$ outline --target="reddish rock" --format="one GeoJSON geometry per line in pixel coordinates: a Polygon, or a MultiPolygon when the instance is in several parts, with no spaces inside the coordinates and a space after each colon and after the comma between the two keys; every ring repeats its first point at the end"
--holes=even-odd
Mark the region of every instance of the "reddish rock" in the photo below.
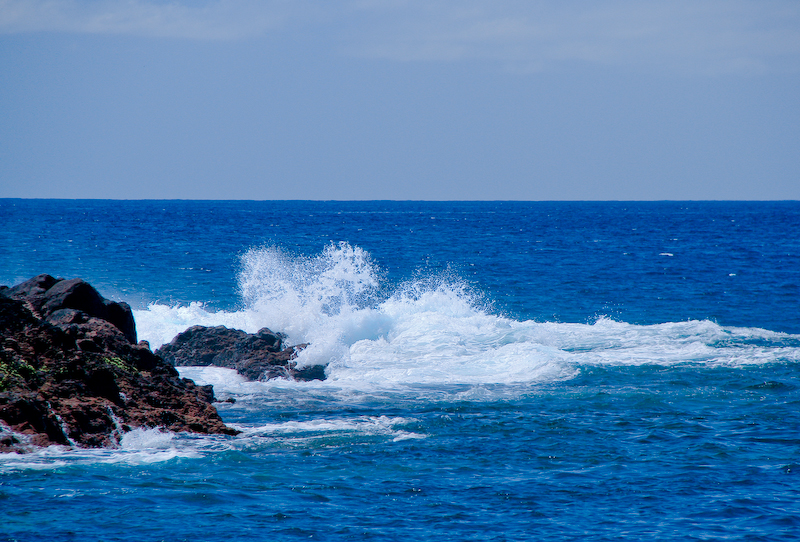
{"type": "Polygon", "coordinates": [[[161,427],[173,431],[232,434],[237,432],[225,425],[212,405],[213,391],[180,377],[173,367],[151,352],[146,342],[135,344],[135,326],[124,315],[131,312],[126,304],[105,300],[89,284],[79,280],[67,281],[41,275],[12,288],[0,289],[0,451],[23,451],[28,446],[67,444],[85,447],[112,446],[117,444],[122,434],[136,427],[161,427]]]}
{"type": "Polygon", "coordinates": [[[298,368],[293,360],[307,344],[285,347],[283,343],[284,336],[264,328],[253,334],[223,326],[210,327],[200,326],[192,326],[156,351],[157,355],[176,366],[214,366],[232,368],[250,380],[266,380],[279,377],[301,380],[325,380],[324,367],[319,365],[310,367],[298,368]]]}

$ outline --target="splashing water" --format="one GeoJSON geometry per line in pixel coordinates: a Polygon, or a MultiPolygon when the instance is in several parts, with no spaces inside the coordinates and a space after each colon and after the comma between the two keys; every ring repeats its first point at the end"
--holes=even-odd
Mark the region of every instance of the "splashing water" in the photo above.
{"type": "Polygon", "coordinates": [[[253,248],[242,256],[242,269],[238,278],[244,309],[233,312],[208,312],[200,302],[182,308],[153,305],[135,314],[140,333],[155,349],[191,325],[225,325],[253,333],[264,326],[288,334],[288,344],[311,343],[297,358],[300,365],[327,364],[328,382],[319,385],[390,387],[405,384],[501,384],[565,379],[575,375],[581,366],[671,364],[740,365],[800,360],[800,337],[753,328],[724,328],[710,321],[693,321],[641,326],[601,318],[592,324],[519,321],[492,314],[463,282],[453,277],[421,277],[390,288],[381,283],[382,274],[365,250],[345,243],[330,244],[318,256],[293,256],[276,247],[253,248]]]}
{"type": "Polygon", "coordinates": [[[311,347],[299,362],[324,363],[346,356],[346,347],[359,338],[376,337],[381,331],[374,326],[375,307],[379,302],[381,290],[378,273],[369,256],[363,249],[342,243],[328,245],[317,257],[292,257],[276,247],[252,249],[242,256],[242,270],[238,280],[240,292],[248,312],[258,314],[263,325],[287,334],[293,343],[310,343],[311,347]]]}
{"type": "Polygon", "coordinates": [[[344,241],[337,245],[329,244],[319,256],[293,258],[278,248],[274,247],[251,249],[242,258],[242,270],[239,277],[239,289],[243,299],[248,306],[262,311],[294,309],[304,311],[313,310],[329,316],[359,308],[372,303],[374,294],[380,289],[378,275],[368,253],[359,247],[353,247],[344,241]]]}

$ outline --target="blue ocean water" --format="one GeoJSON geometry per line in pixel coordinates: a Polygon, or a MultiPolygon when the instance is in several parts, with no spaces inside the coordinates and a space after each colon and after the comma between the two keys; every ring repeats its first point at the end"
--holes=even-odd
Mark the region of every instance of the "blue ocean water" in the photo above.
{"type": "Polygon", "coordinates": [[[80,450],[52,447],[30,455],[0,454],[0,540],[402,540],[794,540],[800,532],[800,373],[800,202],[273,202],[0,200],[0,283],[13,284],[40,273],[87,279],[107,297],[128,301],[134,308],[139,336],[156,347],[192,324],[223,324],[252,331],[264,326],[289,334],[289,342],[311,342],[299,362],[328,364],[325,383],[247,382],[226,369],[186,368],[181,373],[237,401],[218,405],[224,419],[244,432],[238,437],[175,435],[154,430],[130,432],[114,450],[80,450]]]}

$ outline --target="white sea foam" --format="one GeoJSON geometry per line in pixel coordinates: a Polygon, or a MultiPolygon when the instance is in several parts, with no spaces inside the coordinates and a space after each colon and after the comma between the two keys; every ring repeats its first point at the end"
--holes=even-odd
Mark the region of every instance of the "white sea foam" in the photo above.
{"type": "Polygon", "coordinates": [[[176,434],[158,429],[138,428],[123,434],[120,444],[120,449],[131,451],[136,451],[158,449],[169,449],[174,447],[173,442],[176,434]]]}
{"type": "MultiPolygon", "coordinates": [[[[462,281],[448,277],[423,277],[392,288],[382,285],[380,271],[364,250],[342,243],[329,246],[317,257],[294,257],[277,248],[255,248],[243,255],[239,284],[244,306],[243,310],[211,312],[199,303],[180,308],[156,305],[134,312],[140,336],[157,348],[191,325],[224,325],[254,332],[264,326],[287,334],[289,344],[311,343],[298,357],[299,365],[326,364],[328,380],[302,386],[359,389],[393,388],[400,385],[503,384],[548,381],[572,377],[582,366],[672,364],[740,365],[800,361],[800,337],[751,328],[725,328],[707,320],[645,325],[634,325],[602,318],[591,324],[518,321],[491,313],[462,281]]],[[[218,379],[222,388],[237,394],[257,393],[258,383],[247,383],[229,373],[208,371],[200,380],[218,379]]]]}
{"type": "Polygon", "coordinates": [[[29,448],[26,454],[9,453],[0,455],[0,473],[27,470],[51,470],[77,464],[106,464],[143,465],[163,462],[179,457],[187,458],[200,456],[204,450],[214,444],[208,437],[198,445],[198,441],[186,435],[181,436],[164,430],[139,428],[124,434],[118,447],[94,449],[55,445],[43,448],[29,448]]]}
{"type": "MultiPolygon", "coordinates": [[[[225,368],[208,366],[204,367],[178,367],[181,376],[192,380],[199,385],[205,385],[212,384],[216,399],[221,401],[233,396],[240,398],[253,395],[262,395],[269,392],[270,387],[264,385],[266,383],[249,381],[234,370],[225,368]]],[[[282,379],[275,379],[269,382],[271,386],[291,385],[295,383],[282,379]]]]}
{"type": "Polygon", "coordinates": [[[370,416],[370,417],[318,419],[302,421],[290,421],[253,426],[232,424],[232,426],[242,431],[244,439],[269,437],[282,439],[285,443],[288,440],[295,442],[307,442],[317,439],[324,439],[339,435],[351,438],[361,436],[372,436],[391,437],[393,441],[425,438],[424,434],[408,431],[397,426],[404,426],[417,421],[410,418],[382,416],[370,416]]]}

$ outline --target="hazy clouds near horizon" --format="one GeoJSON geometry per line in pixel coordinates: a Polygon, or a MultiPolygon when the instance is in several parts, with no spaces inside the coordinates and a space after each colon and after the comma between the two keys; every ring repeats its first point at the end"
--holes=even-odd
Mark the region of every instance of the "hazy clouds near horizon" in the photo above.
{"type": "Polygon", "coordinates": [[[0,0],[0,189],[0,197],[50,197],[272,199],[800,199],[800,4],[790,1],[610,2],[434,1],[209,1],[205,2],[0,0]]]}

